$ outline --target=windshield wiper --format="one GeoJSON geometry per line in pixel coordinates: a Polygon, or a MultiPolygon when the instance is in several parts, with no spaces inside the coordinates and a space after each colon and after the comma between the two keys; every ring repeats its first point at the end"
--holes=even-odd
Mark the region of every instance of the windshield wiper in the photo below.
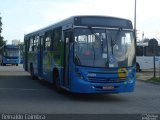
{"type": "Polygon", "coordinates": [[[110,36],[111,38],[111,51],[113,56],[113,48],[115,44],[114,42],[116,41],[113,41],[112,36],[110,36]]]}

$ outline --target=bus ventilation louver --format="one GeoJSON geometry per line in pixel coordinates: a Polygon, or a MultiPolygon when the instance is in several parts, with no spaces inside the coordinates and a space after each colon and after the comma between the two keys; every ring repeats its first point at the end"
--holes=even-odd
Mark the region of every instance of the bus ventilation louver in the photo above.
{"type": "Polygon", "coordinates": [[[109,78],[95,77],[88,77],[89,82],[94,83],[120,83],[125,81],[127,79],[125,78],[122,79],[118,78],[109,78]]]}

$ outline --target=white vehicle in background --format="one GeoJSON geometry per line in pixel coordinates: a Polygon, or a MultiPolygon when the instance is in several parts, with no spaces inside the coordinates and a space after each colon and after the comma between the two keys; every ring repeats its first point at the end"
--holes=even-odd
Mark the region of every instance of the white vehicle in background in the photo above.
{"type": "MultiPolygon", "coordinates": [[[[153,70],[154,67],[153,56],[154,55],[152,50],[148,45],[148,43],[137,43],[136,50],[136,59],[137,67],[137,71],[153,70]]],[[[155,59],[155,63],[156,69],[160,69],[160,46],[158,46],[156,53],[155,59]]]]}

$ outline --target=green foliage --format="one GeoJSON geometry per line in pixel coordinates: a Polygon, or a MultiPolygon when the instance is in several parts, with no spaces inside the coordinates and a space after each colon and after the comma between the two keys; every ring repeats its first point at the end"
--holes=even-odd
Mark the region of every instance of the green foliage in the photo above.
{"type": "Polygon", "coordinates": [[[0,46],[4,46],[2,45],[6,44],[6,41],[2,40],[4,39],[1,35],[0,38],[0,46]]]}
{"type": "Polygon", "coordinates": [[[0,16],[0,35],[2,31],[2,21],[1,20],[2,18],[0,16]]]}
{"type": "Polygon", "coordinates": [[[0,15],[0,46],[4,46],[2,45],[6,44],[6,40],[5,42],[4,39],[1,35],[2,29],[2,20],[1,22],[2,18],[0,15]]]}
{"type": "Polygon", "coordinates": [[[156,77],[156,78],[153,77],[151,78],[147,81],[155,82],[159,82],[160,84],[160,77],[156,77]]]}

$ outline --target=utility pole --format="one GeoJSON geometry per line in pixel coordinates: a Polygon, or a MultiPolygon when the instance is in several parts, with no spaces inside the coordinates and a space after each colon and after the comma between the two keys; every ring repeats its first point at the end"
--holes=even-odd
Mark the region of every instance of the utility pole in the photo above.
{"type": "Polygon", "coordinates": [[[144,39],[144,30],[142,33],[142,42],[144,39]]]}
{"type": "Polygon", "coordinates": [[[134,5],[135,3],[134,13],[134,27],[135,39],[137,43],[137,37],[136,24],[136,14],[137,10],[135,9],[137,9],[137,5],[135,4],[137,4],[136,0],[135,1],[134,5]]]}

